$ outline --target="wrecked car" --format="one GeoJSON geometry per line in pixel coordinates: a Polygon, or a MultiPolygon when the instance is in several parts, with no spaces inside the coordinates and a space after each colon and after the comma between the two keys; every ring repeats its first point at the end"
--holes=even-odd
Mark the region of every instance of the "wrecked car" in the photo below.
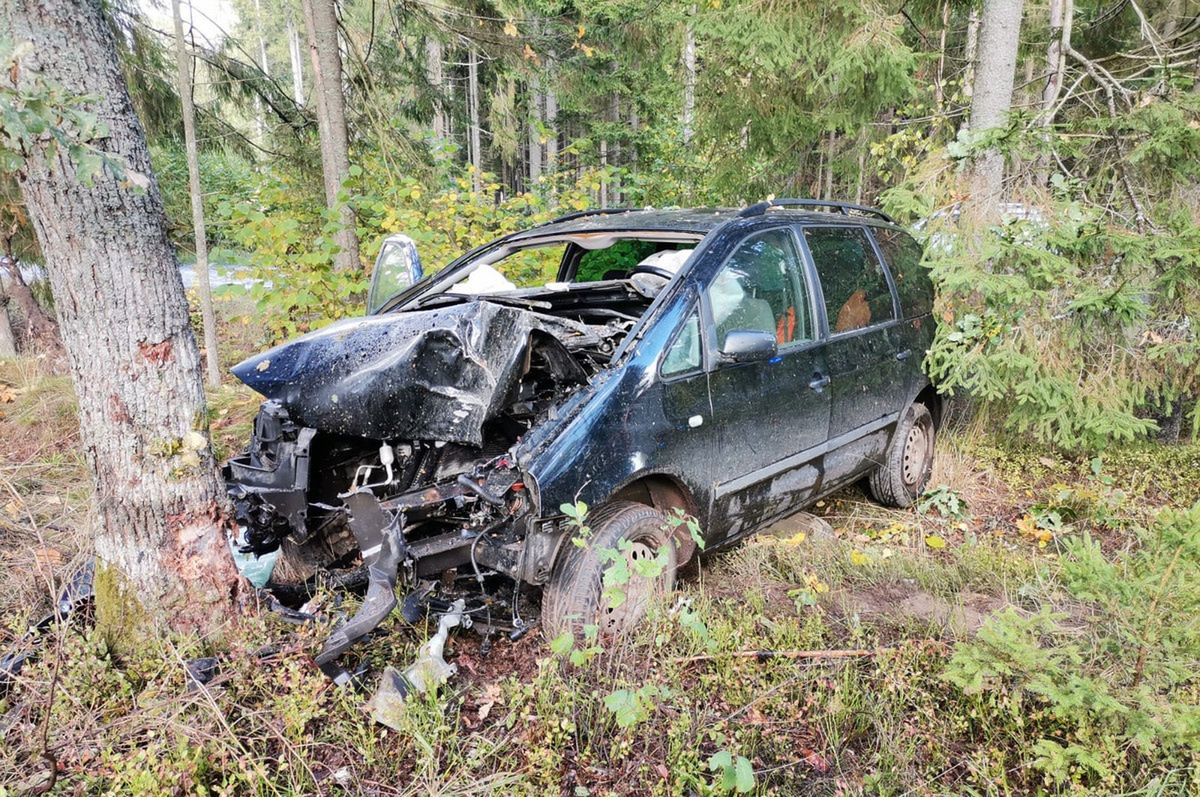
{"type": "Polygon", "coordinates": [[[225,474],[241,531],[241,551],[253,556],[281,555],[272,582],[301,581],[334,566],[345,567],[367,586],[361,609],[336,629],[316,660],[335,680],[348,677],[336,660],[394,609],[401,584],[428,596],[436,584],[468,583],[483,596],[472,608],[476,627],[524,627],[518,608],[522,592],[542,588],[541,626],[549,637],[588,623],[615,630],[636,624],[652,591],[671,588],[677,568],[696,554],[698,540],[669,514],[696,518],[705,550],[719,549],[862,478],[873,497],[892,506],[907,506],[923,491],[930,472],[941,404],[920,363],[934,333],[931,286],[916,242],[880,211],[843,203],[775,199],[738,210],[602,210],[577,213],[488,243],[391,296],[372,291],[373,313],[324,328],[243,361],[233,373],[265,397],[247,451],[227,464],[225,474]],[[619,550],[628,561],[657,556],[665,565],[652,583],[616,608],[600,600],[606,550],[619,550]],[[563,510],[582,503],[591,508],[583,525],[563,510]],[[496,579],[511,585],[511,602],[496,598],[496,579]]]}

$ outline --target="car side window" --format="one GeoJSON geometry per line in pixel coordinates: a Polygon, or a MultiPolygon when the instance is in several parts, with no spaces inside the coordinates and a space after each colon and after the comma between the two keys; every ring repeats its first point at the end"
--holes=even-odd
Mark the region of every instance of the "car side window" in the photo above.
{"type": "Polygon", "coordinates": [[[829,327],[832,334],[848,332],[895,319],[895,312],[891,290],[884,270],[864,229],[857,227],[805,227],[804,235],[821,283],[829,327]]]}
{"type": "Polygon", "coordinates": [[[714,278],[706,292],[716,330],[717,350],[723,349],[727,335],[734,330],[762,331],[774,335],[780,347],[797,342],[811,340],[813,335],[808,300],[799,266],[799,259],[791,232],[784,227],[753,235],[741,243],[714,278]]]}
{"type": "Polygon", "coordinates": [[[886,260],[897,289],[903,314],[907,317],[921,316],[932,312],[933,298],[933,288],[931,280],[921,263],[923,254],[921,245],[908,234],[900,230],[884,228],[873,228],[873,233],[886,260]]]}
{"type": "Polygon", "coordinates": [[[661,367],[661,375],[666,377],[698,370],[701,366],[700,333],[699,309],[693,309],[683,324],[667,351],[661,367]]]}

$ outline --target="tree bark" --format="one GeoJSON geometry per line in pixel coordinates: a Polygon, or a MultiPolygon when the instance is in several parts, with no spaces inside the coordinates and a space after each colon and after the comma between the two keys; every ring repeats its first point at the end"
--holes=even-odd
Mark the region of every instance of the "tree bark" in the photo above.
{"type": "Polygon", "coordinates": [[[119,179],[106,167],[89,187],[79,180],[75,164],[62,147],[50,152],[44,142],[30,146],[17,178],[48,269],[78,402],[82,448],[96,488],[95,549],[101,565],[97,575],[97,618],[116,644],[153,626],[212,633],[235,616],[239,580],[226,543],[227,502],[207,434],[199,352],[189,321],[187,305],[144,135],[122,76],[111,29],[103,19],[99,0],[11,0],[4,7],[17,40],[31,40],[34,46],[21,74],[36,70],[71,93],[96,98],[88,107],[107,128],[107,137],[93,143],[123,165],[129,179],[119,179]]]}
{"type": "MultiPolygon", "coordinates": [[[[981,21],[979,54],[970,119],[970,131],[977,135],[1004,126],[1012,103],[1023,6],[1023,0],[986,0],[981,21]]],[[[995,148],[990,148],[977,155],[971,170],[969,187],[971,202],[980,216],[990,216],[998,209],[1004,178],[1004,156],[995,148]]]]}
{"type": "Polygon", "coordinates": [[[181,98],[186,156],[189,176],[189,188],[194,234],[196,284],[202,319],[207,381],[210,386],[219,386],[221,381],[217,344],[216,321],[211,292],[205,223],[195,130],[195,112],[193,102],[193,79],[190,60],[186,51],[179,0],[172,0],[173,17],[176,46],[178,89],[181,98]]]}
{"type": "Polygon", "coordinates": [[[335,239],[340,249],[335,258],[335,269],[342,271],[356,270],[360,267],[358,242],[354,209],[349,203],[339,201],[339,195],[348,178],[350,169],[345,103],[342,82],[342,61],[338,35],[338,26],[334,0],[302,0],[314,75],[315,93],[317,97],[318,129],[322,144],[322,165],[327,207],[338,215],[341,227],[335,239]]]}
{"type": "Polygon", "coordinates": [[[301,53],[301,48],[299,36],[292,18],[290,12],[286,23],[289,48],[289,54],[291,69],[293,96],[297,106],[303,107],[305,103],[303,73],[303,63],[301,53]]]}

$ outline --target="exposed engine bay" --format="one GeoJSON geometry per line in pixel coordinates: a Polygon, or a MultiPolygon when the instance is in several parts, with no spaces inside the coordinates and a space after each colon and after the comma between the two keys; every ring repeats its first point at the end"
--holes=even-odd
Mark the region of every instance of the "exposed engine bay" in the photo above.
{"type": "Polygon", "coordinates": [[[300,582],[335,564],[366,573],[367,591],[359,612],[335,630],[316,659],[324,671],[340,683],[350,676],[335,660],[395,609],[397,583],[413,585],[460,567],[482,587],[486,574],[501,574],[519,583],[544,584],[561,535],[553,525],[541,528],[535,486],[527,481],[510,451],[519,439],[608,364],[624,337],[650,304],[650,298],[623,279],[550,290],[512,291],[493,296],[433,295],[417,309],[340,322],[246,360],[234,368],[234,375],[265,396],[247,452],[227,463],[225,474],[246,554],[263,555],[283,550],[274,580],[300,582]]]}

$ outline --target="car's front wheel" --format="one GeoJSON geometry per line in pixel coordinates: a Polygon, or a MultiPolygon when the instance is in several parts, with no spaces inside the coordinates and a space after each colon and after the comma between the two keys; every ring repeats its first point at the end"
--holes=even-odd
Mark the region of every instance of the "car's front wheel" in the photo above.
{"type": "Polygon", "coordinates": [[[586,625],[597,625],[602,635],[629,631],[641,620],[654,597],[669,592],[674,586],[677,563],[677,551],[664,515],[653,507],[629,501],[614,501],[593,511],[584,522],[592,531],[586,539],[565,541],[543,594],[541,622],[545,636],[551,640],[566,631],[578,633],[586,625]],[[612,572],[607,585],[605,575],[612,572]]]}
{"type": "Polygon", "coordinates": [[[909,507],[924,491],[931,475],[934,455],[935,427],[931,413],[924,404],[913,403],[899,422],[885,455],[883,463],[870,475],[868,482],[871,494],[876,500],[885,505],[900,508],[909,507]]]}

